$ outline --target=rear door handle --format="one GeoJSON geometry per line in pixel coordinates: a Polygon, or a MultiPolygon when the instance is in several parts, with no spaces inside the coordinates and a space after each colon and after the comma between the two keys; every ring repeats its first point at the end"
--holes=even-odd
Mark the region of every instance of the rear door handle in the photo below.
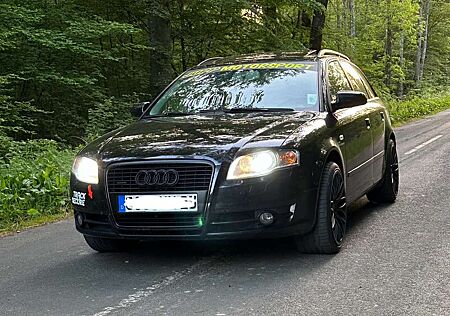
{"type": "Polygon", "coordinates": [[[367,129],[370,129],[371,128],[370,119],[369,118],[365,118],[365,121],[367,129]]]}

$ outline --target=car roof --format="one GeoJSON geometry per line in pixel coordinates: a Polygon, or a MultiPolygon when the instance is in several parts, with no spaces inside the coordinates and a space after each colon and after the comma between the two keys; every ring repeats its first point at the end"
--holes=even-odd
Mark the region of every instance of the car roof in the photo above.
{"type": "Polygon", "coordinates": [[[192,69],[209,67],[230,65],[250,63],[266,62],[295,61],[314,62],[324,58],[334,57],[338,57],[350,60],[347,56],[338,52],[326,49],[318,51],[314,50],[313,51],[293,52],[276,52],[262,53],[250,54],[226,57],[215,57],[207,59],[203,61],[192,69]]]}

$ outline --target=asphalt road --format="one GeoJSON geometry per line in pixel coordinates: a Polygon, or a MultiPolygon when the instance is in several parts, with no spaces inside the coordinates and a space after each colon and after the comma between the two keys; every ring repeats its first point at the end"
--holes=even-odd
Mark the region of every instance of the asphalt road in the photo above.
{"type": "Polygon", "coordinates": [[[75,232],[72,221],[65,221],[30,230],[8,237],[0,238],[0,315],[193,315],[262,315],[450,315],[450,110],[437,115],[397,129],[401,179],[400,194],[396,203],[388,206],[372,206],[363,197],[353,207],[345,245],[340,253],[334,256],[298,254],[288,240],[196,244],[188,243],[149,243],[130,253],[118,254],[98,254],[88,248],[81,235],[75,232]]]}

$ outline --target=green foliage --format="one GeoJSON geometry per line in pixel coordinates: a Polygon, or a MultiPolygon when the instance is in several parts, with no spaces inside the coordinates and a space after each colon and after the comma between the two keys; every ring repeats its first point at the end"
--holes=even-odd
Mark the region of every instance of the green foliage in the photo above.
{"type": "Polygon", "coordinates": [[[433,0],[431,8],[431,14],[430,18],[433,22],[430,24],[429,41],[429,45],[427,62],[425,66],[425,76],[426,80],[422,86],[446,87],[450,87],[450,77],[448,71],[450,68],[450,34],[449,30],[450,20],[450,2],[447,0],[433,0]]]}
{"type": "Polygon", "coordinates": [[[26,137],[33,134],[32,129],[35,125],[35,122],[31,115],[40,112],[33,107],[29,102],[23,102],[13,101],[11,97],[6,94],[11,90],[8,86],[9,81],[7,76],[0,76],[0,135],[8,135],[17,138],[26,137]],[[25,116],[28,119],[24,119],[25,116]]]}
{"type": "Polygon", "coordinates": [[[351,12],[343,4],[349,1],[332,1],[328,10],[324,41],[326,46],[343,52],[352,58],[352,60],[362,68],[377,90],[387,93],[394,92],[400,80],[404,81],[406,77],[410,78],[414,73],[408,73],[408,69],[412,69],[415,56],[417,18],[419,7],[416,0],[386,0],[376,1],[354,0],[355,6],[355,34],[351,34],[351,12]],[[392,61],[392,82],[386,87],[386,65],[389,59],[386,50],[386,35],[388,19],[391,24],[394,55],[392,61]],[[399,55],[400,38],[403,37],[405,60],[406,64],[401,65],[399,55]]]}
{"type": "MultiPolygon", "coordinates": [[[[41,216],[46,216],[66,212],[69,204],[69,196],[68,191],[70,168],[75,152],[69,149],[63,148],[54,141],[44,140],[34,140],[25,142],[9,142],[8,151],[0,160],[0,230],[15,223],[41,216]]],[[[1,138],[2,142],[7,140],[1,138]]]]}
{"type": "Polygon", "coordinates": [[[395,100],[391,100],[388,104],[390,111],[392,121],[396,125],[417,118],[433,114],[446,109],[450,109],[450,94],[442,94],[444,95],[432,96],[431,95],[425,96],[416,96],[406,100],[402,101],[395,100]]]}
{"type": "MultiPolygon", "coordinates": [[[[35,133],[39,136],[73,143],[74,136],[83,136],[88,117],[88,110],[96,104],[117,93],[116,88],[120,90],[122,82],[129,92],[128,81],[135,82],[129,78],[132,72],[123,71],[124,67],[130,67],[129,55],[142,49],[144,45],[131,43],[130,38],[141,31],[129,24],[108,20],[85,7],[84,2],[75,0],[65,1],[22,1],[19,6],[16,1],[6,0],[0,6],[0,78],[7,78],[8,90],[1,91],[2,108],[23,107],[19,112],[24,113],[26,104],[39,111],[25,116],[34,120],[35,124],[24,127],[25,130],[35,133]],[[110,84],[114,85],[113,91],[110,84]]],[[[18,121],[8,117],[8,124],[18,121]]]]}
{"type": "Polygon", "coordinates": [[[132,105],[139,102],[137,94],[132,96],[126,96],[119,98],[112,97],[99,104],[89,110],[89,120],[86,129],[87,135],[92,139],[100,136],[110,131],[126,125],[132,122],[136,118],[133,118],[130,112],[132,105]]]}
{"type": "Polygon", "coordinates": [[[303,51],[308,47],[312,19],[315,11],[325,11],[324,47],[335,49],[348,54],[365,72],[377,90],[384,95],[408,96],[430,86],[438,88],[450,86],[447,70],[450,66],[450,36],[447,30],[450,22],[450,4],[445,0],[432,0],[423,82],[419,85],[415,82],[416,54],[418,43],[418,31],[425,28],[423,21],[419,23],[419,0],[329,0],[327,9],[315,0],[166,0],[112,0],[108,1],[84,0],[53,1],[43,0],[3,0],[0,8],[0,131],[16,139],[47,138],[78,145],[82,139],[100,134],[107,129],[101,123],[102,111],[106,119],[117,118],[118,110],[127,109],[126,102],[147,101],[160,81],[167,81],[167,76],[175,75],[209,57],[268,51],[303,51]],[[158,33],[170,32],[170,39],[165,45],[151,41],[155,34],[151,17],[167,18],[170,25],[158,24],[158,33]],[[158,59],[154,56],[168,56],[167,65],[155,70],[150,63],[158,59]],[[167,1],[169,10],[162,9],[167,1]]]}

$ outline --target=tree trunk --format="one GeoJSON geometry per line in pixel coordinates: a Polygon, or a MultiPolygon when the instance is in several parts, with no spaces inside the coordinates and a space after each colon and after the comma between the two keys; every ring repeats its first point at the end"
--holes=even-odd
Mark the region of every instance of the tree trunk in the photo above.
{"type": "Polygon", "coordinates": [[[342,11],[340,5],[338,1],[336,1],[335,4],[336,23],[337,30],[341,30],[342,26],[342,11]]]}
{"type": "Polygon", "coordinates": [[[423,80],[424,69],[427,50],[428,42],[429,22],[430,13],[431,1],[432,0],[426,0],[425,7],[425,27],[423,39],[422,50],[420,61],[419,78],[419,82],[423,80]]]}
{"type": "Polygon", "coordinates": [[[184,15],[184,0],[179,0],[178,3],[179,7],[180,29],[180,46],[181,52],[182,70],[185,71],[187,70],[187,56],[185,39],[184,35],[186,26],[185,25],[186,23],[184,15]]]}
{"type": "Polygon", "coordinates": [[[292,32],[291,39],[295,39],[300,28],[302,15],[302,11],[301,10],[297,10],[297,16],[295,24],[292,32]]]}
{"type": "Polygon", "coordinates": [[[403,74],[405,61],[404,56],[404,32],[402,32],[400,36],[399,51],[399,64],[402,71],[402,76],[399,81],[398,85],[398,89],[397,94],[398,98],[403,99],[404,93],[404,79],[403,74]]]}
{"type": "Polygon", "coordinates": [[[314,50],[320,50],[322,47],[323,28],[325,23],[325,12],[328,4],[328,0],[319,0],[318,2],[322,4],[324,6],[324,10],[317,11],[317,9],[314,13],[314,15],[311,28],[310,39],[310,48],[314,50]]]}
{"type": "Polygon", "coordinates": [[[343,32],[344,30],[344,34],[347,34],[348,26],[348,11],[347,13],[348,5],[347,0],[342,0],[342,8],[341,12],[342,16],[342,26],[344,27],[343,32]]]}
{"type": "Polygon", "coordinates": [[[278,22],[277,9],[276,5],[271,4],[263,7],[264,18],[263,22],[266,30],[265,35],[265,41],[266,49],[271,50],[276,50],[280,49],[280,41],[278,37],[278,22]]]}
{"type": "Polygon", "coordinates": [[[149,41],[151,49],[149,57],[150,67],[150,94],[154,97],[161,92],[172,79],[173,74],[171,66],[171,52],[172,48],[170,22],[169,4],[169,0],[148,0],[148,17],[149,41]]]}
{"type": "MultiPolygon", "coordinates": [[[[337,34],[339,34],[338,36],[340,36],[340,32],[342,30],[343,24],[343,20],[342,22],[343,17],[343,13],[339,1],[335,1],[334,3],[335,7],[336,23],[336,30],[338,30],[337,34]]],[[[341,43],[342,41],[338,39],[335,44],[338,51],[341,51],[342,49],[341,43]]]]}
{"type": "Polygon", "coordinates": [[[263,7],[263,11],[265,16],[265,26],[274,34],[278,33],[277,32],[277,7],[275,5],[271,5],[263,7]]]}
{"type": "Polygon", "coordinates": [[[385,66],[385,85],[389,87],[391,85],[392,79],[392,63],[393,47],[393,43],[392,20],[392,13],[390,12],[391,0],[387,0],[387,15],[386,22],[385,55],[386,59],[385,66]]]}
{"type": "Polygon", "coordinates": [[[356,37],[356,26],[355,7],[355,0],[350,0],[349,2],[350,20],[350,36],[352,37],[356,37]]]}
{"type": "Polygon", "coordinates": [[[311,26],[311,19],[309,15],[308,15],[306,11],[302,11],[301,22],[303,27],[305,27],[310,28],[311,26]]]}
{"type": "Polygon", "coordinates": [[[418,85],[420,80],[420,76],[419,76],[421,64],[422,46],[423,38],[422,40],[423,32],[422,28],[423,14],[423,1],[421,1],[419,9],[418,26],[417,25],[418,30],[417,33],[417,44],[416,57],[415,82],[416,86],[418,85]]]}

